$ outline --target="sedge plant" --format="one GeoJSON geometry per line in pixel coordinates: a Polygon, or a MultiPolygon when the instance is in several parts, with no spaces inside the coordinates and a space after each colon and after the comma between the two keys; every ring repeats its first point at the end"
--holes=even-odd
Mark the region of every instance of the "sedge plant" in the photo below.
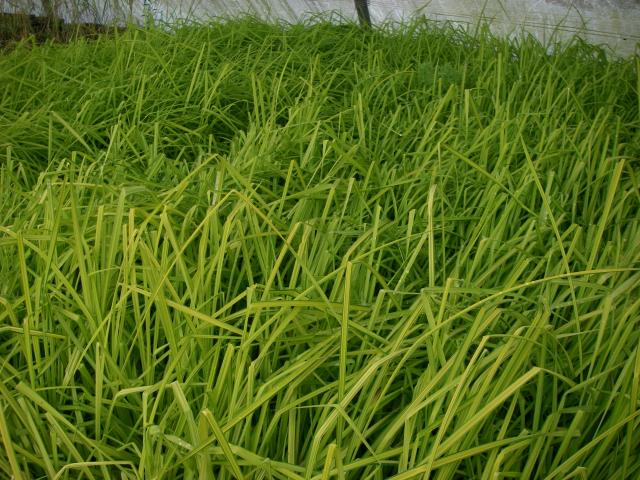
{"type": "Polygon", "coordinates": [[[3,478],[244,479],[351,479],[636,478],[640,473],[640,101],[639,58],[616,59],[578,40],[563,46],[542,45],[530,38],[512,41],[421,21],[394,28],[359,29],[355,24],[274,25],[245,19],[220,23],[117,32],[109,38],[35,47],[25,43],[0,58],[0,349],[0,474],[3,478]]]}

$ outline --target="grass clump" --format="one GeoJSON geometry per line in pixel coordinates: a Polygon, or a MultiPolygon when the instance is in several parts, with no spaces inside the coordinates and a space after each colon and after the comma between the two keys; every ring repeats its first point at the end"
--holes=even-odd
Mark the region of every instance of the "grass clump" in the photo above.
{"type": "Polygon", "coordinates": [[[417,478],[634,478],[640,473],[640,318],[639,59],[609,60],[599,49],[577,42],[552,52],[528,38],[518,44],[419,22],[394,31],[363,31],[352,25],[274,26],[243,20],[172,30],[134,30],[96,41],[18,49],[0,58],[0,292],[0,468],[3,477],[26,478],[408,479],[417,478]]]}

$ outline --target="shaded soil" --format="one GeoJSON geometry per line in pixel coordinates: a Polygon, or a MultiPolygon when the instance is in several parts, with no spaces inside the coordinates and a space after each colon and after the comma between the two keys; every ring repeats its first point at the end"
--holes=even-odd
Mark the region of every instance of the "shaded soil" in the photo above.
{"type": "Polygon", "coordinates": [[[31,38],[37,45],[49,40],[64,43],[79,37],[88,38],[96,38],[101,35],[113,33],[116,28],[122,32],[123,28],[92,23],[66,23],[60,18],[22,14],[0,13],[0,49],[6,50],[11,48],[21,41],[31,38]]]}

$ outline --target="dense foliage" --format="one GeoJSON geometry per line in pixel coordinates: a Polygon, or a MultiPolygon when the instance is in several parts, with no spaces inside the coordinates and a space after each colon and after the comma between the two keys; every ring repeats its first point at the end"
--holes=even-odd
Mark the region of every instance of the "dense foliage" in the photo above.
{"type": "Polygon", "coordinates": [[[611,60],[599,49],[577,41],[565,47],[545,47],[530,39],[514,42],[420,22],[395,30],[359,30],[356,25],[270,26],[250,19],[220,24],[116,32],[113,38],[34,47],[26,42],[0,58],[0,344],[0,476],[17,478],[353,479],[636,478],[640,473],[640,59],[611,60]]]}

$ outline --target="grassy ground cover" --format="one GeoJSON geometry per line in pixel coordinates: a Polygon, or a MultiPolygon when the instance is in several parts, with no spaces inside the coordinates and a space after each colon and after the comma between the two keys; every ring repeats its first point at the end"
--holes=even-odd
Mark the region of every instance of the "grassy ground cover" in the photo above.
{"type": "Polygon", "coordinates": [[[355,26],[271,26],[246,19],[228,24],[116,33],[114,38],[35,47],[24,45],[0,57],[0,343],[0,478],[176,478],[257,479],[636,478],[640,473],[640,59],[610,60],[601,50],[577,42],[551,52],[530,39],[516,43],[418,22],[397,31],[361,31],[355,26]]]}

